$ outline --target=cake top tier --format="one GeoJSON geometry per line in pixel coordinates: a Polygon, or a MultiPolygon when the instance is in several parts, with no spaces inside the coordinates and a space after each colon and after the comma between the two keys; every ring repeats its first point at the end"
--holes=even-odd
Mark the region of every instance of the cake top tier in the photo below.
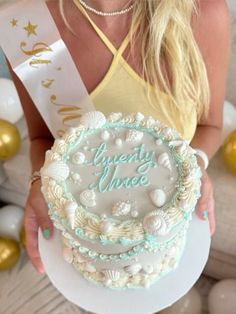
{"type": "Polygon", "coordinates": [[[113,113],[107,118],[100,112],[95,111],[86,113],[81,119],[78,127],[69,129],[62,138],[56,140],[51,150],[47,152],[44,166],[41,170],[42,182],[42,191],[49,205],[49,213],[57,227],[72,237],[78,237],[86,240],[97,241],[103,244],[116,243],[127,245],[153,239],[165,240],[171,232],[184,221],[188,221],[199,197],[200,183],[201,174],[193,150],[175,131],[150,117],[146,117],[139,113],[124,116],[120,113],[113,113]]]}

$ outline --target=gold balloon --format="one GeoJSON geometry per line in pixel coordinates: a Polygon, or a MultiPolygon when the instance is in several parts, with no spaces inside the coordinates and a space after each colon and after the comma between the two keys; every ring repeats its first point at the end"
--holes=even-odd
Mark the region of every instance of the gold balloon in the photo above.
{"type": "Polygon", "coordinates": [[[19,259],[20,255],[20,248],[18,242],[14,240],[10,239],[2,238],[0,236],[0,271],[4,271],[10,269],[15,266],[15,265],[19,259]]]}
{"type": "Polygon", "coordinates": [[[0,160],[6,160],[14,156],[18,151],[19,150],[21,141],[19,132],[16,126],[13,124],[5,120],[0,119],[0,160]]]}
{"type": "Polygon", "coordinates": [[[24,227],[22,227],[20,233],[20,241],[24,249],[25,247],[26,249],[26,236],[24,227]]]}
{"type": "Polygon", "coordinates": [[[223,145],[222,149],[222,153],[223,159],[229,170],[235,173],[236,173],[236,130],[229,134],[229,135],[226,139],[223,145]]]}

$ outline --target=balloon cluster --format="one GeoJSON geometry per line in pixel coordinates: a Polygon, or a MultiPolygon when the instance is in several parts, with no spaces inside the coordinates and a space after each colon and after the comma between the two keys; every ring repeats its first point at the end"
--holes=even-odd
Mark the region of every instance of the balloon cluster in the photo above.
{"type": "Polygon", "coordinates": [[[15,266],[19,259],[20,255],[20,245],[25,246],[25,238],[23,226],[23,211],[20,207],[13,205],[8,205],[0,208],[0,271],[4,271],[9,269],[15,266]]]}
{"type": "MultiPolygon", "coordinates": [[[[5,161],[15,156],[20,148],[21,140],[19,132],[15,124],[23,115],[23,113],[18,95],[13,82],[8,79],[4,79],[0,78],[0,161],[5,161]]],[[[8,270],[16,264],[20,256],[20,242],[24,247],[25,243],[25,239],[22,225],[23,219],[23,210],[19,207],[13,205],[9,205],[0,209],[0,271],[8,270]]]]}

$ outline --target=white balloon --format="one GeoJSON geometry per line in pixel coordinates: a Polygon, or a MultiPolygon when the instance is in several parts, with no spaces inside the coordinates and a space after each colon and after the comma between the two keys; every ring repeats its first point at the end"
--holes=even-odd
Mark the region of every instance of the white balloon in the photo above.
{"type": "Polygon", "coordinates": [[[157,313],[164,314],[200,314],[202,313],[201,308],[202,310],[202,303],[200,295],[196,288],[192,288],[187,294],[171,306],[170,307],[157,313]]]}
{"type": "Polygon", "coordinates": [[[0,210],[0,236],[7,237],[19,241],[19,236],[23,223],[23,217],[24,213],[23,209],[17,206],[13,205],[9,205],[2,207],[0,210]]]}
{"type": "Polygon", "coordinates": [[[208,305],[210,314],[235,314],[236,312],[236,280],[232,279],[226,279],[216,283],[210,291],[208,298],[208,305]]]}
{"type": "Polygon", "coordinates": [[[0,119],[3,119],[8,121],[14,124],[15,123],[23,116],[23,111],[21,105],[20,100],[13,82],[11,80],[7,79],[0,78],[0,109],[1,107],[0,114],[0,119]]]}
{"type": "Polygon", "coordinates": [[[222,141],[222,145],[226,138],[232,131],[236,129],[236,108],[234,105],[227,101],[225,101],[224,104],[224,115],[223,124],[222,141]]]}

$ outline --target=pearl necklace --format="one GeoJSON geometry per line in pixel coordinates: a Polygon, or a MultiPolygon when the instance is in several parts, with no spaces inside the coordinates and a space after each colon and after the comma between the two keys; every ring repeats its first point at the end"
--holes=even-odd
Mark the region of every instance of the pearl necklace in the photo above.
{"type": "Polygon", "coordinates": [[[121,15],[125,14],[129,12],[133,9],[134,4],[131,5],[125,9],[123,9],[119,11],[105,12],[99,11],[88,5],[82,0],[79,0],[80,3],[84,8],[93,13],[100,16],[112,16],[121,15]]]}

